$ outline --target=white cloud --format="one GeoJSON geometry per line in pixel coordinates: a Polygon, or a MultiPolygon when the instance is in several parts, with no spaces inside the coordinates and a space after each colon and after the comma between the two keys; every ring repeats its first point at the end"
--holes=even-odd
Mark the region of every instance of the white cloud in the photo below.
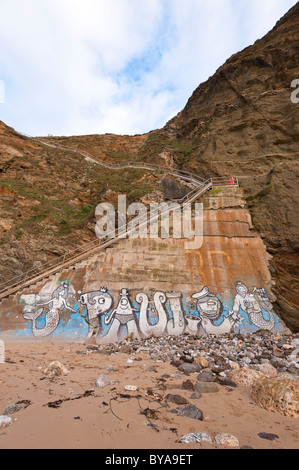
{"type": "Polygon", "coordinates": [[[27,0],[0,0],[0,78],[5,84],[5,103],[0,105],[0,119],[19,130],[34,135],[56,134],[65,135],[113,132],[123,134],[143,133],[164,125],[166,121],[182,109],[194,89],[211,75],[232,54],[252,43],[272,28],[277,20],[296,2],[291,0],[215,0],[211,2],[203,0],[129,0],[27,0]]]}
{"type": "Polygon", "coordinates": [[[290,0],[252,0],[249,2],[241,0],[243,4],[246,4],[247,10],[247,14],[244,18],[244,27],[248,40],[252,43],[261,38],[271,29],[275,26],[276,22],[293,6],[298,2],[290,0]]]}

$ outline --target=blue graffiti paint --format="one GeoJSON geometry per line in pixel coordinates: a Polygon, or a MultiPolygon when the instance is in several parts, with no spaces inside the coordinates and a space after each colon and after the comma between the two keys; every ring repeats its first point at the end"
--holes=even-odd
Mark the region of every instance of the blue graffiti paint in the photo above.
{"type": "Polygon", "coordinates": [[[88,332],[88,326],[86,322],[80,313],[79,304],[75,303],[71,305],[76,311],[75,313],[71,312],[65,320],[61,320],[56,329],[53,333],[54,336],[71,338],[75,336],[77,338],[83,338],[87,336],[88,332]]]}

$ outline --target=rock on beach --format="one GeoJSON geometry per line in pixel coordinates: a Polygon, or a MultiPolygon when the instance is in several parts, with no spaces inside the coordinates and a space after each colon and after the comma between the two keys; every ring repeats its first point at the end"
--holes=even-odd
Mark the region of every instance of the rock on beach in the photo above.
{"type": "Polygon", "coordinates": [[[101,388],[102,388],[110,384],[110,381],[107,375],[103,374],[101,374],[96,380],[96,387],[101,388]]]}
{"type": "Polygon", "coordinates": [[[285,416],[299,418],[299,386],[298,381],[285,378],[271,377],[264,376],[255,382],[251,391],[251,395],[258,405],[267,410],[267,411],[279,413],[285,416]]]}
{"type": "Polygon", "coordinates": [[[0,428],[3,428],[11,425],[12,423],[13,425],[13,421],[11,417],[5,415],[1,415],[0,418],[0,428]]]}
{"type": "Polygon", "coordinates": [[[252,386],[259,378],[263,377],[263,373],[259,371],[246,367],[244,367],[238,370],[233,370],[230,374],[230,379],[238,385],[248,386],[252,386]]]}
{"type": "Polygon", "coordinates": [[[231,448],[235,447],[239,447],[239,443],[238,439],[234,436],[230,434],[224,433],[222,433],[215,436],[215,443],[225,447],[231,448]]]}
{"type": "Polygon", "coordinates": [[[63,364],[58,361],[54,361],[49,364],[49,366],[44,370],[44,374],[46,375],[53,376],[67,375],[69,372],[69,371],[63,364]]]}

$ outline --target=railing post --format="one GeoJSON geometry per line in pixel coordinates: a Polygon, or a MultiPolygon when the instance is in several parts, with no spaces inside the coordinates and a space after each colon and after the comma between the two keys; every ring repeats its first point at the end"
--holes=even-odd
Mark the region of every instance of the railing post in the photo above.
{"type": "Polygon", "coordinates": [[[22,287],[24,287],[26,281],[28,276],[27,272],[26,272],[23,280],[22,287]]]}

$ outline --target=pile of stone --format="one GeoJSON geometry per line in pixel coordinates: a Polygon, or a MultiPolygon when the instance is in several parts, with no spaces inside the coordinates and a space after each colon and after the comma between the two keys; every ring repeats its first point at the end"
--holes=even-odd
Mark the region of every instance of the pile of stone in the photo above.
{"type": "Polygon", "coordinates": [[[189,335],[154,337],[143,339],[128,339],[114,343],[98,346],[87,346],[87,348],[94,348],[98,352],[108,354],[126,353],[137,356],[142,351],[146,351],[153,360],[166,362],[170,361],[178,367],[185,363],[196,364],[201,368],[209,368],[215,375],[226,376],[228,370],[249,367],[256,370],[275,370],[280,374],[284,373],[286,377],[291,374],[293,378],[298,377],[299,367],[299,334],[280,333],[272,333],[267,330],[258,330],[257,332],[244,335],[240,334],[227,334],[219,336],[195,336],[189,335]]]}

